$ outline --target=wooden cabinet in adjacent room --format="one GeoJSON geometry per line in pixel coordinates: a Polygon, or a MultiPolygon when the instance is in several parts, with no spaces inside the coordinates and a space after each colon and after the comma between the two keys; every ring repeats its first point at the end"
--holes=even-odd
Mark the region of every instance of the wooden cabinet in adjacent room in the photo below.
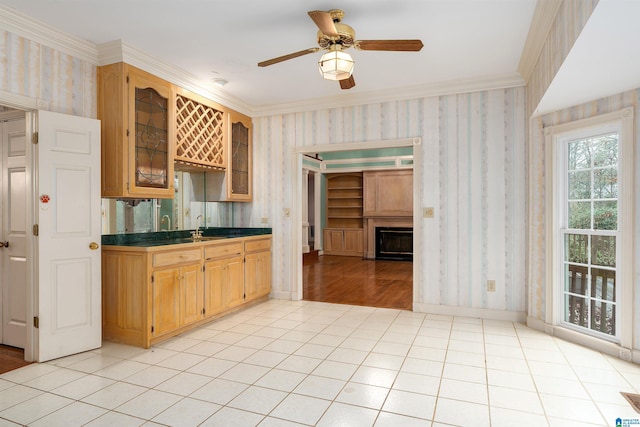
{"type": "Polygon", "coordinates": [[[363,215],[366,217],[382,217],[413,216],[413,170],[389,170],[387,171],[367,171],[363,173],[363,185],[364,189],[363,206],[363,215]]]}
{"type": "Polygon", "coordinates": [[[357,256],[362,256],[364,252],[363,229],[324,229],[324,253],[328,255],[357,256]]]}
{"type": "Polygon", "coordinates": [[[323,233],[323,246],[324,254],[331,255],[362,256],[364,252],[363,231],[363,185],[362,172],[358,173],[345,173],[327,174],[326,208],[327,214],[327,225],[323,233]]]}
{"type": "Polygon", "coordinates": [[[101,121],[102,171],[102,196],[112,198],[120,197],[137,198],[172,198],[174,193],[173,178],[175,125],[174,90],[171,84],[151,74],[124,63],[117,63],[99,67],[97,72],[98,90],[98,117],[101,121]]]}

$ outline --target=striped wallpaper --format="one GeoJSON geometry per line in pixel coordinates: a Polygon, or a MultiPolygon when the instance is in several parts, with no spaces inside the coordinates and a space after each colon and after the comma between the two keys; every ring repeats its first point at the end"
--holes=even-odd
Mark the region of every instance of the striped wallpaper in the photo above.
{"type": "Polygon", "coordinates": [[[524,165],[525,109],[524,87],[445,96],[257,118],[254,122],[254,203],[237,211],[251,225],[258,226],[261,215],[271,218],[274,231],[273,287],[277,292],[292,292],[296,286],[290,273],[296,260],[289,257],[293,238],[290,221],[281,214],[283,208],[289,207],[294,199],[294,173],[290,168],[295,147],[418,137],[422,137],[422,169],[418,171],[424,206],[436,206],[436,218],[424,220],[422,240],[423,258],[414,260],[422,270],[423,283],[419,284],[417,303],[433,305],[491,309],[523,313],[525,309],[525,279],[524,165]],[[496,280],[497,292],[487,294],[485,286],[488,279],[496,280]]]}
{"type": "Polygon", "coordinates": [[[47,101],[51,111],[92,118],[97,118],[96,66],[62,53],[9,32],[0,30],[0,89],[11,93],[47,101]]]}

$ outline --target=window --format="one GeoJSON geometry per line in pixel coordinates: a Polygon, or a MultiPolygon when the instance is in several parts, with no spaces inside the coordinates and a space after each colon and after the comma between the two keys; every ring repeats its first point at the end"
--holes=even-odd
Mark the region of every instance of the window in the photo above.
{"type": "Polygon", "coordinates": [[[565,154],[561,167],[563,173],[560,192],[564,193],[560,231],[564,241],[563,250],[563,322],[609,335],[616,336],[617,293],[616,288],[617,247],[616,242],[619,238],[618,211],[619,131],[606,134],[583,138],[562,140],[560,148],[565,154]]]}
{"type": "Polygon", "coordinates": [[[547,131],[547,152],[553,166],[547,186],[550,192],[547,235],[550,240],[549,261],[551,290],[547,321],[558,326],[619,343],[631,341],[630,325],[632,248],[631,232],[633,193],[632,147],[633,135],[633,110],[627,109],[618,112],[553,127],[547,131]]]}

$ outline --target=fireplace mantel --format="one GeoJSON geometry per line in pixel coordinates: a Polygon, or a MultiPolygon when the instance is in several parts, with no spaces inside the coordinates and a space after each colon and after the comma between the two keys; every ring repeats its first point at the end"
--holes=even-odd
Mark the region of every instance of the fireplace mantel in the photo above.
{"type": "Polygon", "coordinates": [[[413,227],[413,218],[409,217],[364,217],[364,223],[366,244],[365,247],[365,259],[375,259],[375,227],[413,227]]]}

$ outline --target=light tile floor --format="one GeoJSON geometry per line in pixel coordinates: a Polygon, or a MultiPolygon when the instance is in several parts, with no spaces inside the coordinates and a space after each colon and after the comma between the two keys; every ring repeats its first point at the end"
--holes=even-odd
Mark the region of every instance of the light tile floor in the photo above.
{"type": "Polygon", "coordinates": [[[44,363],[31,365],[0,375],[0,426],[26,425],[39,426],[261,426],[484,426],[615,426],[615,418],[640,419],[619,392],[640,393],[640,367],[529,329],[523,324],[324,303],[271,300],[218,320],[146,350],[107,342],[99,349],[44,363]]]}

